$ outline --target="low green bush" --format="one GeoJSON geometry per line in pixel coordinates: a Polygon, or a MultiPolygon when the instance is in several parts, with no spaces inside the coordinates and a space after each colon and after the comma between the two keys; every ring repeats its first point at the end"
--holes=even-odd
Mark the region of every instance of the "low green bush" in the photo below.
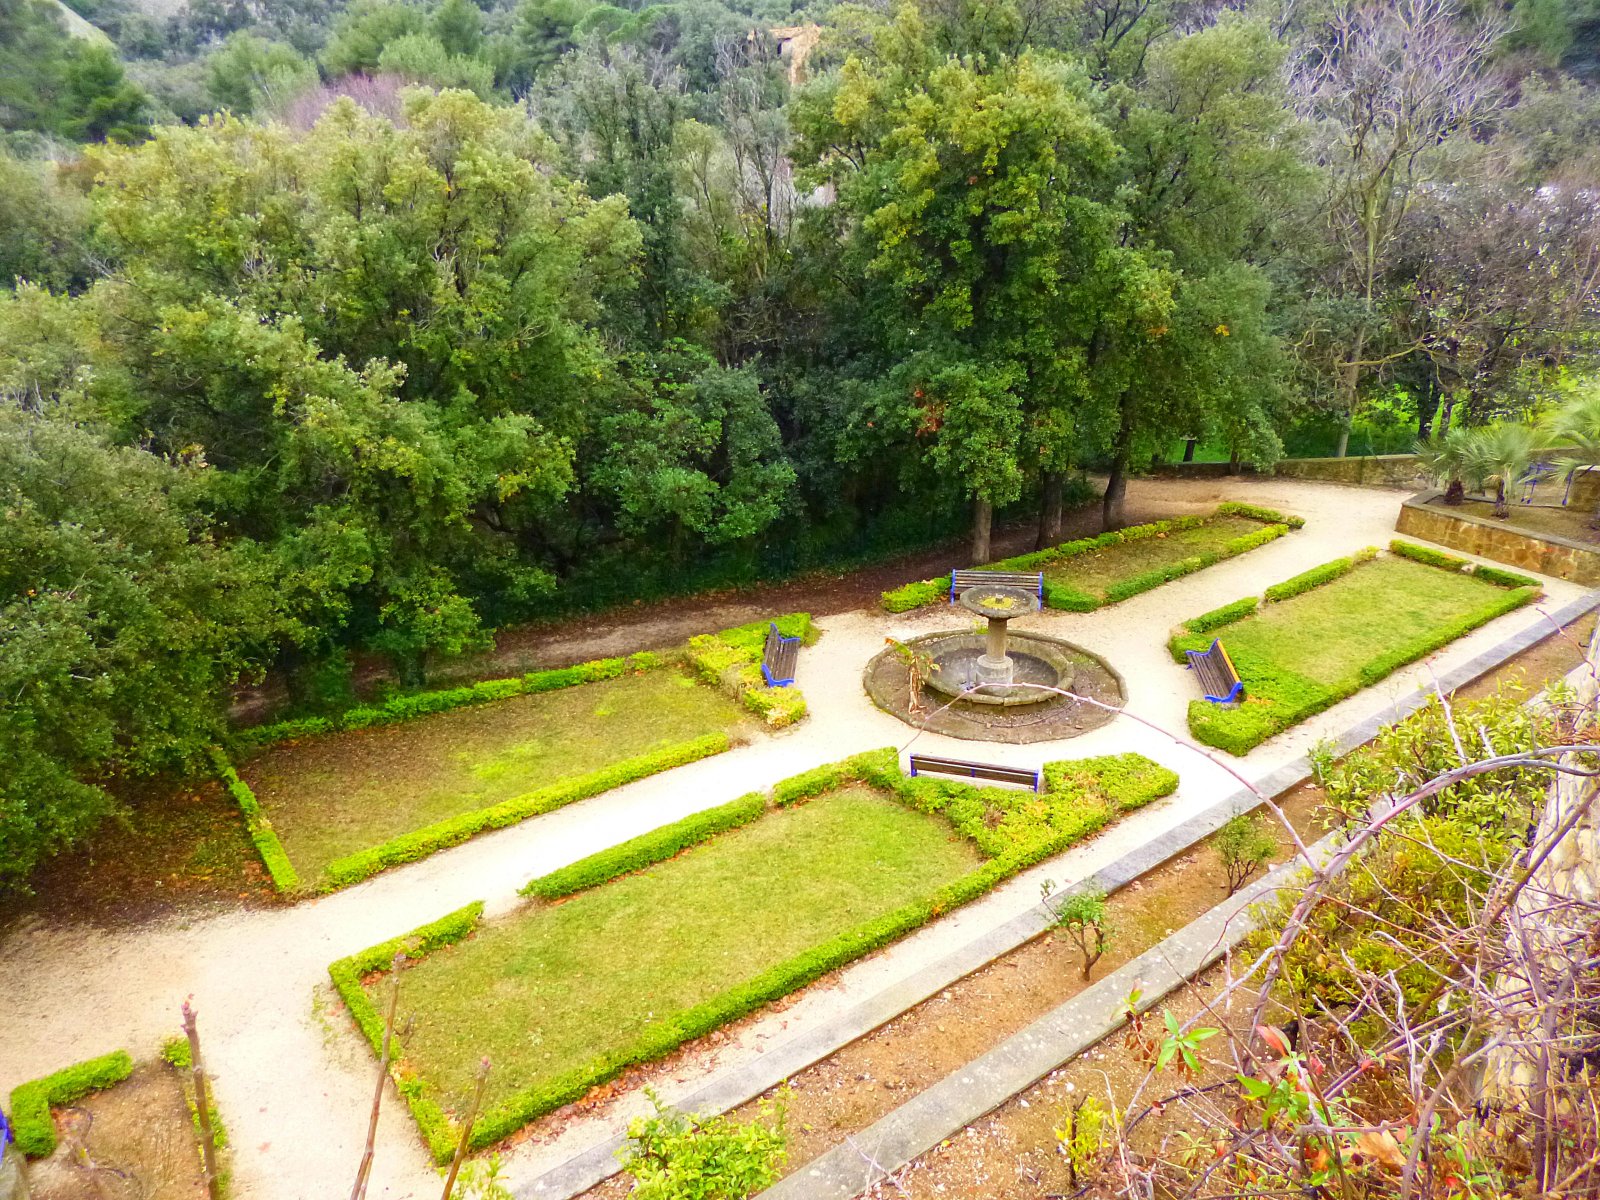
{"type": "Polygon", "coordinates": [[[1283,513],[1269,508],[1240,502],[1223,502],[1217,509],[1217,515],[1231,515],[1244,517],[1272,524],[1283,524],[1294,530],[1302,528],[1305,523],[1304,519],[1296,515],[1283,513]]]}
{"type": "MultiPolygon", "coordinates": [[[[1256,612],[1259,605],[1257,597],[1251,596],[1230,603],[1202,614],[1185,622],[1183,628],[1194,634],[1208,633],[1214,630],[1236,622],[1256,612]]],[[[1181,652],[1175,652],[1174,656],[1177,661],[1184,661],[1181,652]]]]}
{"type": "Polygon", "coordinates": [[[666,860],[716,835],[745,825],[762,815],[767,807],[765,794],[755,791],[729,803],[699,812],[534,879],[521,889],[521,894],[548,900],[558,899],[666,860]]]}
{"type": "Polygon", "coordinates": [[[241,778],[221,747],[212,745],[209,752],[213,767],[225,789],[244,815],[248,834],[260,857],[276,890],[282,893],[296,892],[300,886],[299,878],[270,822],[249,785],[241,778]]]}
{"type": "Polygon", "coordinates": [[[1431,566],[1450,571],[1460,571],[1470,566],[1468,560],[1432,548],[1398,540],[1391,540],[1388,547],[1391,553],[1431,566]]]}
{"type": "MultiPolygon", "coordinates": [[[[405,934],[334,962],[328,969],[331,979],[354,1021],[376,1053],[381,1055],[384,1029],[383,1017],[362,984],[363,977],[391,970],[397,953],[415,959],[471,935],[482,915],[483,904],[480,900],[405,934]]],[[[452,1156],[460,1133],[438,1104],[426,1095],[421,1080],[401,1077],[395,1072],[397,1090],[405,1099],[436,1162],[443,1164],[452,1156]]]]}
{"type": "Polygon", "coordinates": [[[486,808],[462,814],[332,862],[325,870],[321,889],[330,891],[359,882],[393,866],[417,860],[464,841],[485,830],[501,828],[543,814],[637,780],[730,749],[733,743],[726,733],[717,732],[619,762],[601,770],[562,781],[486,808]]]}
{"type": "Polygon", "coordinates": [[[949,576],[945,578],[912,582],[884,592],[879,603],[889,613],[901,613],[946,599],[949,594],[949,576]]]}
{"type": "Polygon", "coordinates": [[[1477,578],[1494,585],[1507,588],[1533,587],[1542,589],[1542,585],[1534,578],[1500,568],[1483,564],[1479,564],[1473,568],[1472,574],[1477,578]]]}
{"type": "Polygon", "coordinates": [[[66,1068],[47,1076],[17,1086],[10,1094],[10,1110],[14,1143],[25,1156],[32,1158],[46,1157],[55,1151],[57,1140],[51,1107],[70,1104],[91,1092],[108,1088],[124,1080],[132,1073],[134,1064],[127,1052],[119,1050],[66,1068]]]}
{"type": "Polygon", "coordinates": [[[697,635],[688,642],[688,662],[703,681],[721,688],[762,719],[766,728],[784,728],[803,718],[807,711],[803,693],[793,685],[768,687],[759,669],[770,624],[776,625],[781,636],[801,638],[804,645],[815,641],[816,633],[809,613],[784,614],[771,622],[759,621],[713,634],[697,635]]]}
{"type": "Polygon", "coordinates": [[[1268,587],[1263,594],[1267,602],[1275,603],[1297,596],[1345,575],[1358,564],[1354,555],[1325,563],[1277,584],[1268,587]]]}

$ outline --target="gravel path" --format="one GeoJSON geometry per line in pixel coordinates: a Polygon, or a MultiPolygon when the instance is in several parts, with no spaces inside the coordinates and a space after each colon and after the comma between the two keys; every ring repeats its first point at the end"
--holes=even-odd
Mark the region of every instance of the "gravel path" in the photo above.
{"type": "MultiPolygon", "coordinates": [[[[0,946],[8,1019],[0,1029],[0,1095],[22,1081],[121,1046],[144,1058],[175,1030],[180,1001],[193,994],[220,1105],[234,1145],[234,1194],[242,1200],[319,1200],[349,1183],[360,1155],[374,1075],[372,1055],[327,996],[327,963],[480,898],[493,916],[516,905],[515,889],[529,878],[666,822],[859,750],[892,745],[972,757],[974,745],[914,731],[871,706],[860,686],[861,670],[885,638],[965,626],[965,619],[937,608],[896,616],[863,610],[826,616],[820,643],[802,653],[798,678],[814,715],[794,730],[484,837],[333,896],[286,908],[166,922],[120,933],[37,921],[14,929],[0,946]]],[[[1307,528],[1238,558],[1096,614],[1041,613],[1026,626],[1073,640],[1106,657],[1128,679],[1128,715],[1068,742],[984,747],[984,758],[1026,766],[1056,758],[1137,750],[1178,769],[1183,783],[1173,796],[835,978],[685,1065],[669,1095],[810,1025],[1037,902],[1039,876],[1072,881],[1239,786],[1228,770],[1133,718],[1181,732],[1193,683],[1163,649],[1171,625],[1363,545],[1388,542],[1401,495],[1287,480],[1135,481],[1130,498],[1144,511],[1205,512],[1229,497],[1269,505],[1304,515],[1307,528]]],[[[1544,618],[1526,609],[1507,616],[1261,747],[1232,767],[1253,780],[1304,752],[1320,735],[1381,711],[1441,670],[1544,618]]],[[[438,1185],[405,1110],[391,1090],[387,1098],[370,1195],[400,1197],[431,1195],[438,1185]]],[[[569,1122],[557,1137],[529,1138],[502,1156],[510,1182],[520,1183],[612,1130],[630,1106],[624,1102],[591,1119],[569,1122]]],[[[1545,608],[1554,609],[1583,593],[1572,584],[1548,580],[1545,608]]]]}

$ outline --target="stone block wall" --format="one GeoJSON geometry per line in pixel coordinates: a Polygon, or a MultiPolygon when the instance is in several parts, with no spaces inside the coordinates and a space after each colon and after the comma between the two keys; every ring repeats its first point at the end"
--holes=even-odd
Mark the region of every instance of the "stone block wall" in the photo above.
{"type": "Polygon", "coordinates": [[[1504,563],[1513,567],[1571,581],[1586,586],[1600,586],[1600,549],[1555,536],[1522,531],[1506,524],[1455,511],[1428,502],[1441,493],[1429,491],[1405,500],[1396,524],[1396,532],[1504,563]]]}

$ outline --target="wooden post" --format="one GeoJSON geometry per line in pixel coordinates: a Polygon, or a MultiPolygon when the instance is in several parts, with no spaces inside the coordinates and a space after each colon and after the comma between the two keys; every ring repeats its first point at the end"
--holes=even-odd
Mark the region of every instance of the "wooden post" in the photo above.
{"type": "Polygon", "coordinates": [[[350,1200],[364,1200],[375,1150],[375,1142],[384,1088],[391,1056],[392,1036],[397,1011],[400,969],[405,957],[403,953],[396,953],[391,964],[391,984],[380,1057],[380,1065],[370,1114],[369,1125],[364,1151],[350,1200]]]}
{"type": "Polygon", "coordinates": [[[220,1183],[211,1118],[206,1078],[197,1028],[196,1015],[191,1003],[192,995],[181,1006],[182,1026],[189,1044],[196,1113],[208,1193],[216,1200],[220,1183]]]}
{"type": "Polygon", "coordinates": [[[457,1148],[446,1178],[441,1200],[449,1200],[460,1169],[467,1153],[473,1124],[481,1104],[490,1069],[490,1060],[486,1055],[481,1061],[477,1077],[477,1084],[473,1100],[464,1118],[457,1148]]]}

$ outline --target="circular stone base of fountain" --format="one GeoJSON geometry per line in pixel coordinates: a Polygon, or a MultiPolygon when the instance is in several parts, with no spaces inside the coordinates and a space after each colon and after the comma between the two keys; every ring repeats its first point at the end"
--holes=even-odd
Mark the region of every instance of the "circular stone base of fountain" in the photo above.
{"type": "Polygon", "coordinates": [[[1008,653],[1015,663],[1012,688],[984,687],[983,692],[953,700],[967,682],[961,666],[968,659],[973,666],[984,651],[985,637],[981,632],[938,633],[910,639],[907,644],[944,664],[937,681],[922,687],[920,713],[912,713],[908,668],[891,647],[871,659],[864,673],[864,686],[875,704],[908,724],[958,738],[1022,744],[1075,737],[1110,722],[1127,698],[1122,678],[1105,661],[1074,644],[1060,639],[1014,630],[1009,635],[1008,653]],[[1041,682],[1067,688],[1108,708],[1015,685],[1041,682]]]}

